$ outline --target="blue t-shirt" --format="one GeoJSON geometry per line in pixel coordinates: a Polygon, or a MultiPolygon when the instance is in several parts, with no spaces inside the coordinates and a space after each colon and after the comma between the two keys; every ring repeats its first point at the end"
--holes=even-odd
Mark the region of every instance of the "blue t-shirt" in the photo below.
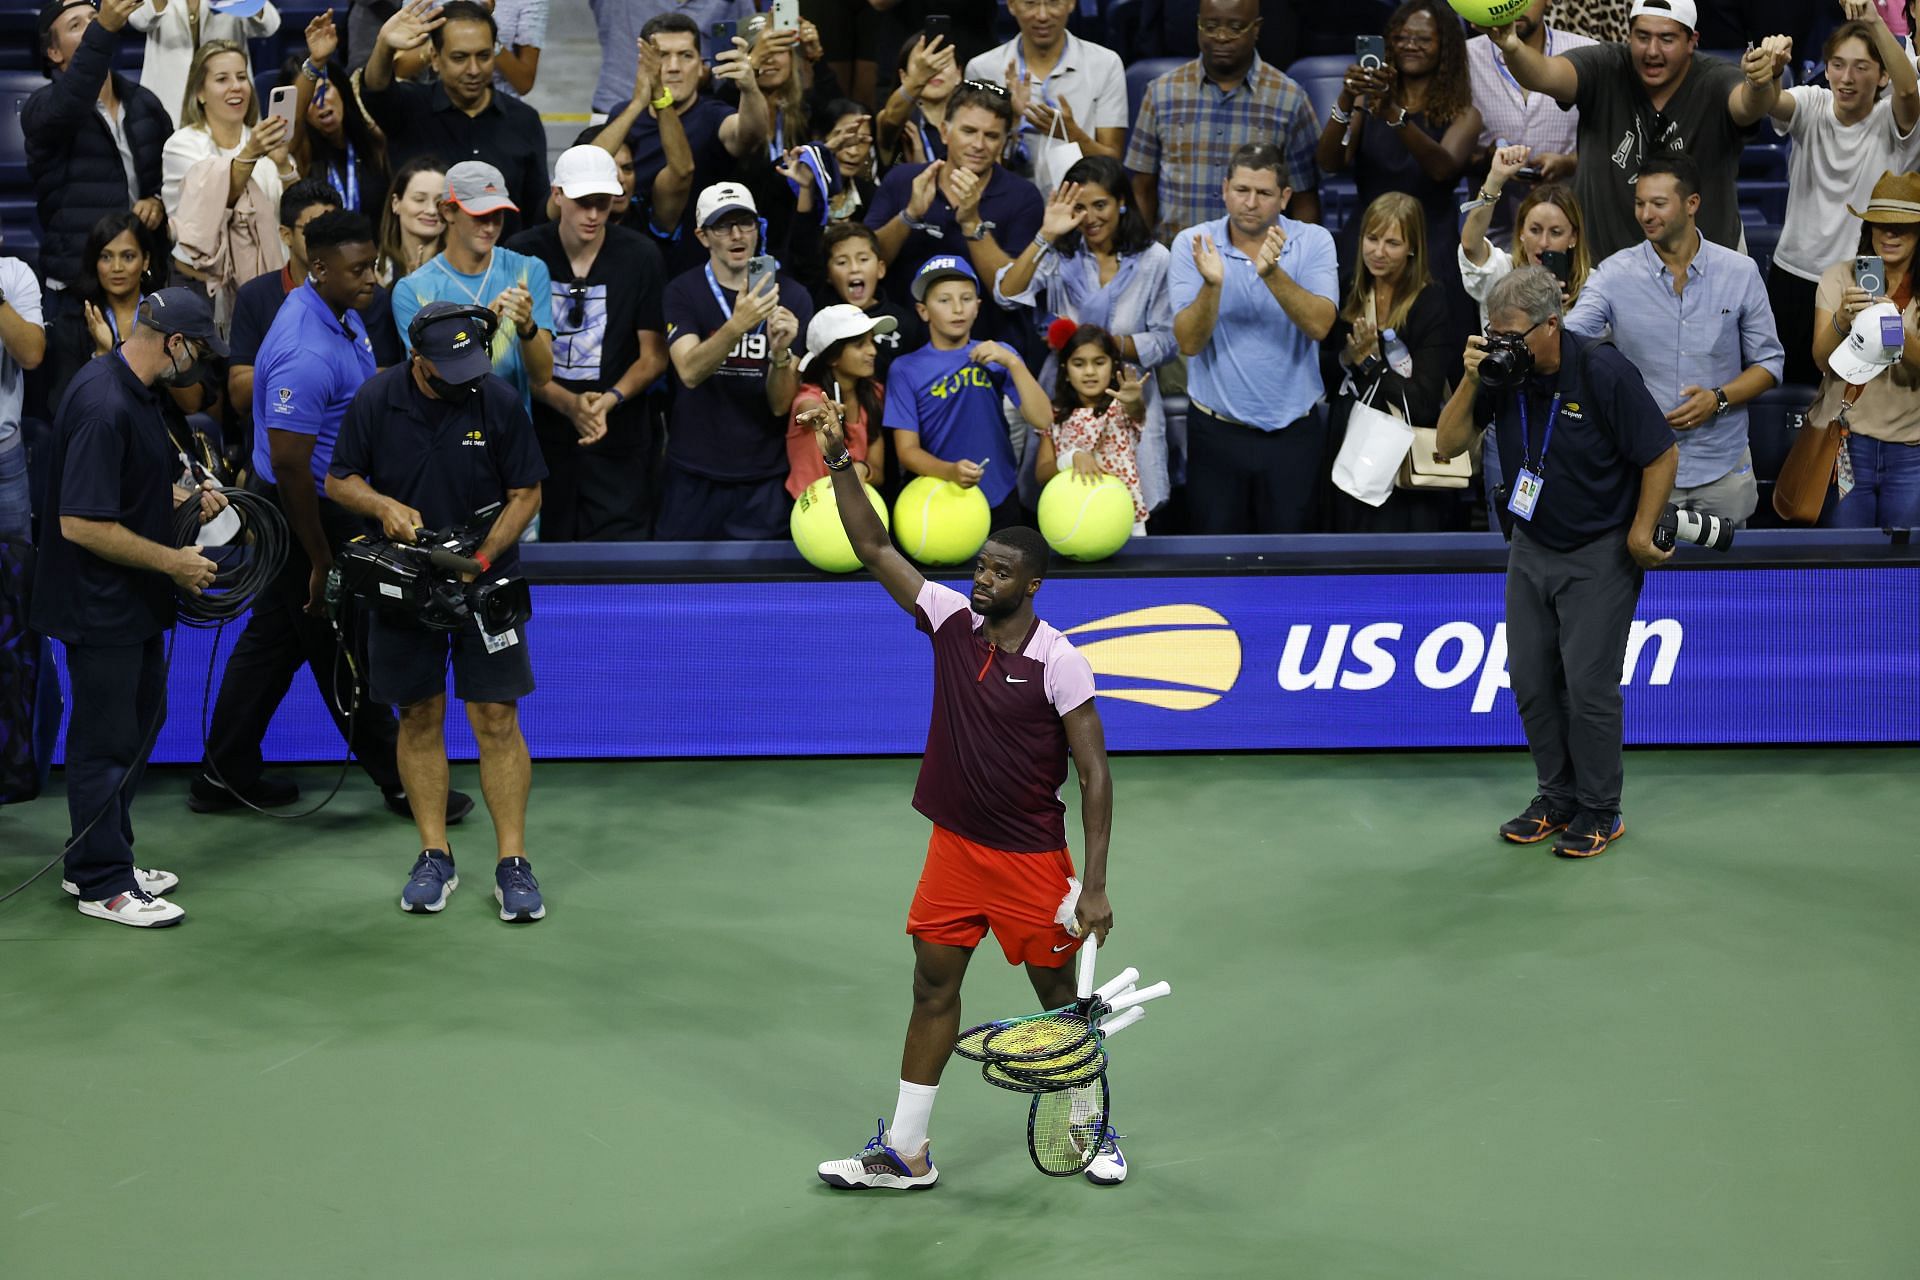
{"type": "Polygon", "coordinates": [[[358,313],[349,310],[344,321],[338,320],[310,284],[303,284],[286,297],[257,353],[253,394],[254,437],[253,464],[255,473],[264,479],[276,475],[271,459],[270,432],[277,430],[315,436],[310,468],[318,491],[322,496],[339,425],[354,395],[378,370],[369,335],[358,313]]]}
{"type": "Polygon", "coordinates": [[[987,464],[979,486],[990,505],[999,506],[1016,487],[1018,470],[1002,408],[1002,398],[1009,394],[1010,375],[1004,367],[971,362],[969,352],[975,344],[970,341],[957,350],[941,350],[929,345],[894,359],[886,386],[883,422],[887,429],[915,431],[923,449],[946,462],[969,460],[987,464]]]}
{"type": "MultiPolygon", "coordinates": [[[[550,334],[554,331],[550,272],[542,260],[496,246],[487,268],[475,275],[455,271],[441,253],[418,270],[395,283],[393,291],[393,317],[403,343],[411,350],[407,329],[414,315],[429,301],[442,301],[486,307],[502,292],[517,283],[523,285],[531,295],[534,325],[550,334]]],[[[532,414],[531,388],[520,339],[511,324],[502,324],[495,334],[492,346],[494,372],[518,391],[524,410],[532,414]]]]}

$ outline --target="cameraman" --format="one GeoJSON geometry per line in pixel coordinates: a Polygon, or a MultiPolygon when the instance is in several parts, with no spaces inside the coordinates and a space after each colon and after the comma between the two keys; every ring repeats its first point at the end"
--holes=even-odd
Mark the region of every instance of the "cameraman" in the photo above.
{"type": "Polygon", "coordinates": [[[1562,831],[1553,852],[1566,857],[1594,857],[1625,831],[1620,812],[1623,767],[1621,678],[1630,628],[1646,570],[1669,558],[1651,540],[1678,471],[1676,436],[1633,365],[1613,346],[1564,333],[1560,285],[1543,267],[1519,268],[1497,283],[1487,299],[1488,335],[1468,338],[1464,378],[1440,414],[1436,447],[1442,458],[1461,454],[1491,425],[1508,486],[1497,495],[1511,539],[1506,585],[1507,640],[1512,687],[1538,774],[1538,794],[1524,812],[1499,828],[1506,840],[1530,845],[1562,831]]]}
{"type": "MultiPolygon", "coordinates": [[[[484,307],[430,301],[409,322],[410,361],[373,376],[354,397],[340,428],[325,486],[329,499],[379,524],[394,541],[414,542],[419,528],[456,528],[493,503],[505,504],[474,558],[491,571],[509,574],[516,565],[518,540],[538,510],[546,471],[528,415],[515,388],[493,374],[490,348],[498,318],[484,307]]],[[[503,919],[525,923],[545,916],[538,886],[525,856],[524,823],[531,768],[515,705],[535,687],[521,629],[489,637],[471,617],[450,633],[375,614],[369,625],[369,672],[372,697],[400,707],[398,764],[423,848],[402,894],[402,909],[420,914],[440,911],[458,882],[446,832],[448,773],[443,732],[446,670],[450,648],[456,696],[463,700],[479,746],[482,787],[497,839],[496,895],[503,919]]]]}

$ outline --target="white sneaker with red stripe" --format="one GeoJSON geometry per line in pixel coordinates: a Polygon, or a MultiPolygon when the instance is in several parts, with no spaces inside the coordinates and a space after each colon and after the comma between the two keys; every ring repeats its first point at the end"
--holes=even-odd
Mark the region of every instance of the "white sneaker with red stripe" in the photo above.
{"type": "Polygon", "coordinates": [[[81,914],[136,927],[165,927],[179,924],[186,917],[183,909],[163,898],[155,897],[139,889],[134,889],[104,900],[79,900],[78,907],[81,914]]]}
{"type": "MultiPolygon", "coordinates": [[[[157,869],[142,869],[135,867],[134,872],[137,888],[152,897],[161,897],[178,887],[180,882],[178,876],[168,871],[157,869]]],[[[71,897],[79,897],[79,889],[73,881],[62,880],[61,889],[71,897]]]]}

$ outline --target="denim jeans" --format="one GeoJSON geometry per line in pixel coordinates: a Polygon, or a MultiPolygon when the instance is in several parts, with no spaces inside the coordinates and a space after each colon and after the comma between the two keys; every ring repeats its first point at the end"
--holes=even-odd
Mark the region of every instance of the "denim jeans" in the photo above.
{"type": "Polygon", "coordinates": [[[1848,436],[1847,445],[1856,483],[1847,497],[1830,507],[1823,526],[1842,528],[1920,528],[1920,445],[1890,443],[1855,434],[1848,436]]]}
{"type": "Polygon", "coordinates": [[[30,492],[27,454],[22,433],[16,433],[0,450],[0,535],[26,540],[30,537],[30,492]]]}

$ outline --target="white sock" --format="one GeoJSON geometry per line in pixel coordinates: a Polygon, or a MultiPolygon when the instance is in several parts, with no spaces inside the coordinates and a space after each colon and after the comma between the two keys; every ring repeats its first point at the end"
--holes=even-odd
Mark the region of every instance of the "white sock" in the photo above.
{"type": "Polygon", "coordinates": [[[903,1079],[899,1083],[899,1090],[889,1133],[891,1146],[905,1155],[916,1155],[927,1141],[930,1117],[939,1086],[913,1083],[903,1079]]]}

